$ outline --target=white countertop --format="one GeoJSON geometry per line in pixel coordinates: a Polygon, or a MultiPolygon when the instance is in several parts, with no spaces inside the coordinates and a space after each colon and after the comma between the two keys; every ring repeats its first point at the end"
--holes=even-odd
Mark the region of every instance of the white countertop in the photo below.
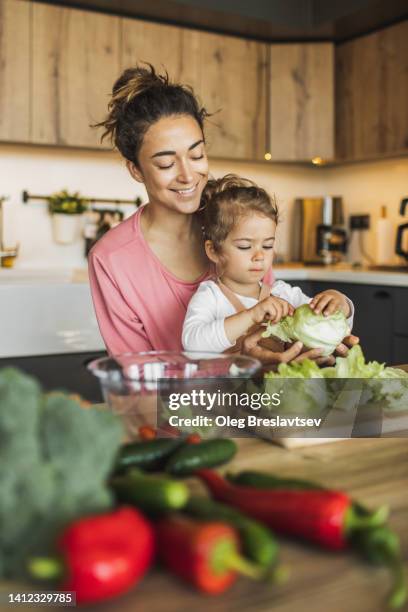
{"type": "Polygon", "coordinates": [[[292,264],[281,264],[274,266],[275,278],[290,282],[303,280],[337,282],[377,285],[408,287],[408,272],[393,272],[375,271],[363,268],[361,269],[353,269],[350,265],[340,264],[336,266],[319,267],[307,266],[292,264]]]}
{"type": "MultiPolygon", "coordinates": [[[[340,264],[333,266],[305,266],[301,264],[291,263],[274,265],[275,278],[289,281],[304,280],[314,280],[377,285],[408,287],[408,272],[402,272],[374,271],[367,268],[356,269],[348,264],[340,264]]],[[[0,269],[0,284],[49,284],[62,283],[81,284],[88,283],[88,273],[87,268],[69,269],[50,268],[38,269],[19,268],[5,269],[0,269]]]]}

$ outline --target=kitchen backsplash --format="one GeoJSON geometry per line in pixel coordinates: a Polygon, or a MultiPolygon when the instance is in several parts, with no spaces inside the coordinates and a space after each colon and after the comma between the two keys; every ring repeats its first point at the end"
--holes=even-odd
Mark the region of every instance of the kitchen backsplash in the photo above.
{"type": "MultiPolygon", "coordinates": [[[[48,195],[63,188],[73,191],[79,191],[83,196],[92,197],[134,199],[139,195],[146,202],[146,195],[144,187],[130,178],[123,162],[117,154],[112,152],[64,149],[16,145],[0,145],[0,195],[10,196],[5,211],[5,247],[16,240],[20,241],[20,252],[16,266],[27,268],[63,268],[84,267],[86,263],[83,240],[71,245],[57,245],[52,239],[50,218],[45,204],[40,202],[22,203],[21,195],[24,188],[31,193],[48,195]]],[[[389,216],[394,226],[404,221],[398,214],[400,198],[408,195],[408,158],[397,159],[324,168],[286,164],[248,163],[224,160],[210,160],[211,173],[217,177],[229,172],[234,172],[256,181],[277,197],[282,219],[278,232],[277,253],[280,258],[290,259],[290,232],[294,198],[302,196],[342,195],[346,214],[371,214],[371,229],[364,234],[365,247],[369,254],[375,255],[375,224],[380,214],[381,205],[387,206],[389,216]]],[[[130,214],[133,209],[124,206],[124,214],[130,214]]],[[[349,257],[353,258],[353,249],[349,257]]]]}

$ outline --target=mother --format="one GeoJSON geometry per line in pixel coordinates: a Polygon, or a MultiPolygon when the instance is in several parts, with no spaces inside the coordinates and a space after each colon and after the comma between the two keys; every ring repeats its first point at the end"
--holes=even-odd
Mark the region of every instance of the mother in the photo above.
{"type": "MultiPolygon", "coordinates": [[[[205,146],[204,123],[207,113],[199,104],[191,89],[185,86],[170,83],[167,76],[157,75],[153,66],[127,69],[114,84],[107,118],[97,125],[106,128],[103,137],[109,136],[126,161],[128,171],[135,180],[144,184],[149,198],[149,203],[100,239],[90,253],[89,268],[92,296],[101,333],[110,354],[156,350],[181,350],[181,330],[188,303],[200,283],[213,273],[204,251],[199,211],[201,193],[208,179],[208,163],[205,146]]],[[[243,351],[266,362],[274,363],[318,357],[320,353],[318,349],[301,353],[302,345],[298,343],[282,353],[276,353],[261,347],[257,343],[261,334],[255,334],[247,339],[243,351]]]]}

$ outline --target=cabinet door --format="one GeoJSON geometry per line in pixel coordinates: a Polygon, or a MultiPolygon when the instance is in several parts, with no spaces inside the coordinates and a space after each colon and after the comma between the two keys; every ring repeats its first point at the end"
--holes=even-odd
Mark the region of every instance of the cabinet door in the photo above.
{"type": "Polygon", "coordinates": [[[357,39],[344,43],[336,47],[336,138],[337,158],[342,159],[364,159],[408,151],[408,115],[407,110],[408,88],[408,20],[396,25],[357,39]]]}
{"type": "Polygon", "coordinates": [[[31,140],[37,143],[92,147],[100,147],[100,133],[89,125],[100,120],[106,115],[109,96],[114,80],[118,77],[120,68],[119,53],[119,18],[86,11],[55,7],[37,3],[32,3],[33,17],[32,94],[31,140]]]}
{"type": "Polygon", "coordinates": [[[133,67],[137,64],[147,62],[153,65],[158,72],[167,71],[171,80],[177,82],[189,85],[198,93],[201,89],[200,66],[199,56],[200,52],[200,34],[196,31],[178,27],[139,21],[134,19],[121,19],[121,34],[122,38],[121,65],[122,69],[133,67]]]}
{"type": "Polygon", "coordinates": [[[31,6],[28,2],[9,0],[0,0],[0,141],[27,142],[29,138],[29,108],[30,100],[29,95],[30,91],[29,87],[30,79],[29,54],[30,35],[29,22],[31,6]]]}
{"type": "Polygon", "coordinates": [[[208,151],[210,156],[234,159],[263,159],[266,149],[267,45],[242,39],[208,33],[201,33],[201,51],[200,60],[201,82],[201,98],[208,112],[215,114],[209,119],[207,129],[208,151]]]}
{"type": "Polygon", "coordinates": [[[394,338],[394,365],[404,365],[408,364],[408,336],[402,336],[396,335],[394,338]]]}
{"type": "Polygon", "coordinates": [[[395,289],[387,286],[361,285],[349,283],[338,283],[334,282],[326,283],[320,282],[313,282],[314,294],[330,288],[339,290],[352,300],[355,310],[353,334],[359,336],[362,349],[367,360],[376,360],[391,365],[395,362],[393,352],[393,324],[395,296],[395,289]]]}
{"type": "Polygon", "coordinates": [[[331,160],[334,156],[334,51],[332,43],[306,43],[302,44],[270,44],[270,107],[269,111],[270,137],[269,149],[273,160],[309,160],[315,157],[331,160]]]}

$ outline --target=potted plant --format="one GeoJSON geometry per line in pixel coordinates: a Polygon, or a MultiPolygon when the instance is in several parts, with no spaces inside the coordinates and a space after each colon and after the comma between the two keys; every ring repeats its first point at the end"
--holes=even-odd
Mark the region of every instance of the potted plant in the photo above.
{"type": "Polygon", "coordinates": [[[79,192],[69,193],[66,189],[51,195],[48,199],[48,208],[52,218],[53,239],[59,244],[70,244],[76,241],[80,237],[81,221],[82,215],[87,208],[86,200],[80,196],[79,192]]]}

